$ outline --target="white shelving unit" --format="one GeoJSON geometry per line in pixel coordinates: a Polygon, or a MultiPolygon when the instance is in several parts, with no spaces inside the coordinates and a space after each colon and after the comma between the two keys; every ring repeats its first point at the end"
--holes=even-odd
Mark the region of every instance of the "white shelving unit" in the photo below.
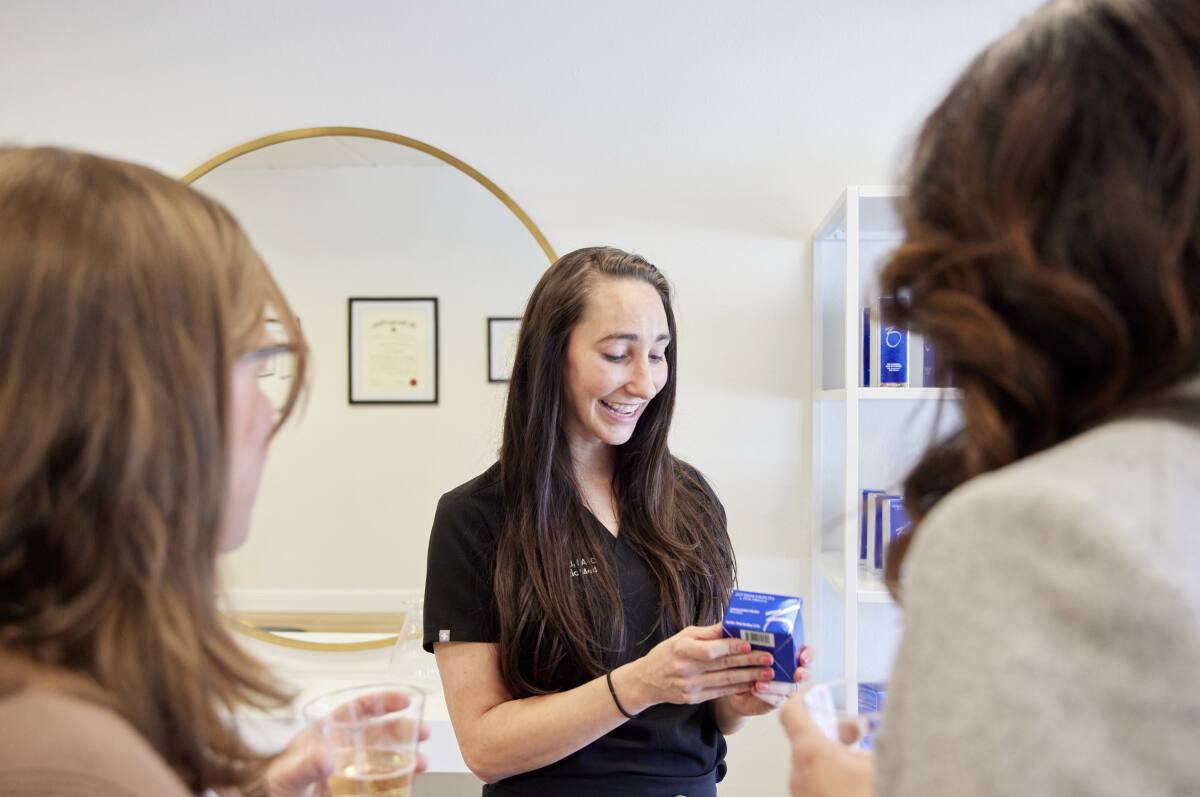
{"type": "MultiPolygon", "coordinates": [[[[857,397],[860,401],[881,400],[955,400],[959,398],[959,391],[947,388],[866,388],[859,387],[857,391],[857,397]]],[[[814,400],[845,400],[848,392],[843,388],[820,390],[815,392],[814,400]]]]}
{"type": "Polygon", "coordinates": [[[903,237],[896,204],[904,189],[893,186],[848,186],[813,236],[809,291],[811,300],[813,389],[811,418],[812,452],[810,498],[812,516],[813,612],[817,677],[851,680],[887,680],[900,630],[900,616],[880,576],[860,570],[858,560],[860,490],[867,487],[898,492],[905,475],[936,434],[944,433],[958,423],[957,390],[933,387],[876,388],[862,387],[862,311],[877,288],[877,276],[882,263],[903,237]]]}

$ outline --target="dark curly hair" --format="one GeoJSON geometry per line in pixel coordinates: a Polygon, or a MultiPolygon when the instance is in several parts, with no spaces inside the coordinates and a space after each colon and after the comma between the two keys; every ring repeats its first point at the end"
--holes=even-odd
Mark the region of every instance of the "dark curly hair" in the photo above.
{"type": "Polygon", "coordinates": [[[1158,400],[1166,390],[1200,370],[1200,4],[1193,0],[1061,0],[1047,4],[977,58],[925,123],[915,147],[904,211],[905,238],[882,272],[883,292],[901,297],[903,322],[932,339],[963,395],[964,425],[959,433],[929,449],[905,481],[905,495],[916,524],[913,533],[894,546],[884,574],[898,595],[901,565],[922,518],[943,496],[965,481],[1057,444],[1093,426],[1158,400]]]}

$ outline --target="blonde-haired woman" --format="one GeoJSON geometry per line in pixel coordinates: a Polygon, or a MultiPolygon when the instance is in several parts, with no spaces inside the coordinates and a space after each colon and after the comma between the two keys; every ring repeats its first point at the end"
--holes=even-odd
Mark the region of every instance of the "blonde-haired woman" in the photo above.
{"type": "Polygon", "coordinates": [[[181,795],[213,788],[281,795],[301,794],[329,774],[329,759],[302,735],[281,758],[269,760],[247,748],[228,721],[236,706],[278,706],[287,696],[267,672],[233,642],[215,607],[215,557],[243,542],[269,440],[291,412],[304,381],[306,350],[296,319],[268,271],[228,211],[194,190],[144,167],[56,149],[0,149],[0,476],[0,793],[7,795],[181,795]],[[279,413],[258,386],[259,360],[283,349],[293,356],[296,377],[279,413]],[[287,337],[281,345],[266,336],[267,314],[278,319],[287,337]]]}

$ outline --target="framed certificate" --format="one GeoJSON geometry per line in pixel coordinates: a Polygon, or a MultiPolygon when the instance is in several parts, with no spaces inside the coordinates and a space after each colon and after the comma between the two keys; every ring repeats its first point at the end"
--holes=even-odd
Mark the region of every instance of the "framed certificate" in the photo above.
{"type": "Polygon", "coordinates": [[[436,298],[355,298],[348,299],[349,337],[348,365],[349,375],[349,403],[354,404],[383,404],[406,403],[436,404],[438,400],[438,307],[436,298]]]}
{"type": "Polygon", "coordinates": [[[510,317],[488,317],[487,325],[488,382],[500,383],[509,381],[514,360],[521,318],[510,317]]]}

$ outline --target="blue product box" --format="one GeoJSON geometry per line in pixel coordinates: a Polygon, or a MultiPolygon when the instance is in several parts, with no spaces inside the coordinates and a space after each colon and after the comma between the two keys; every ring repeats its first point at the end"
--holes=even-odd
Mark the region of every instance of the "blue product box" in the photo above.
{"type": "Polygon", "coordinates": [[[882,535],[882,550],[877,549],[877,556],[876,569],[881,571],[892,544],[900,535],[907,532],[911,526],[911,522],[905,510],[902,498],[898,497],[891,497],[883,502],[882,535]]]}
{"type": "Polygon", "coordinates": [[[774,681],[792,682],[797,665],[796,654],[804,643],[802,612],[803,600],[798,597],[734,590],[723,619],[724,636],[728,638],[740,638],[750,643],[752,649],[770,652],[773,656],[774,681]]]}
{"type": "Polygon", "coordinates": [[[859,682],[859,713],[875,713],[883,710],[886,696],[886,682],[859,682]]]}
{"type": "Polygon", "coordinates": [[[882,490],[864,489],[861,491],[860,528],[859,555],[859,564],[863,566],[867,565],[869,548],[868,543],[868,536],[871,525],[869,522],[870,496],[875,495],[884,494],[882,490]]]}
{"type": "Polygon", "coordinates": [[[868,541],[866,563],[866,569],[871,572],[880,573],[882,568],[884,542],[887,538],[884,529],[885,516],[884,511],[885,504],[891,499],[899,497],[895,495],[876,491],[867,496],[867,531],[868,541]]]}
{"type": "Polygon", "coordinates": [[[862,348],[863,364],[863,377],[862,386],[867,387],[871,386],[870,366],[871,354],[871,310],[868,308],[863,310],[863,344],[862,348]]]}
{"type": "MultiPolygon", "coordinates": [[[[859,705],[858,709],[860,714],[874,713],[879,714],[883,712],[886,696],[886,682],[860,682],[859,687],[859,705]]],[[[860,741],[860,750],[872,750],[874,746],[874,733],[868,733],[860,741]]]]}
{"type": "Polygon", "coordinates": [[[909,331],[908,336],[908,370],[911,377],[910,385],[929,388],[937,386],[936,382],[937,374],[936,354],[933,344],[927,336],[909,331]]]}
{"type": "Polygon", "coordinates": [[[927,387],[933,387],[937,386],[936,354],[933,343],[928,337],[923,337],[923,364],[922,384],[927,387]]]}
{"type": "Polygon", "coordinates": [[[908,331],[891,323],[892,313],[888,311],[894,308],[896,300],[892,297],[880,297],[880,304],[880,386],[908,386],[908,331]]]}

